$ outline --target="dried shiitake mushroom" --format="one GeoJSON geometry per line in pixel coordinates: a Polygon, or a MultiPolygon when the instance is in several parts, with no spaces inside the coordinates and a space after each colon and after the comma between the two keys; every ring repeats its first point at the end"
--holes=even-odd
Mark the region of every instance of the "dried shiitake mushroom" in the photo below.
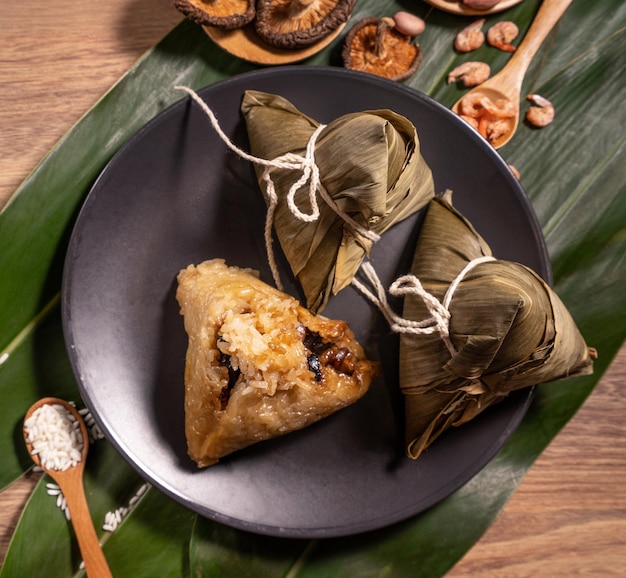
{"type": "Polygon", "coordinates": [[[423,55],[419,43],[411,41],[411,37],[398,31],[392,18],[385,18],[369,17],[361,20],[352,28],[346,37],[342,55],[345,68],[366,72],[394,80],[405,80],[415,73],[421,62],[423,55]]]}
{"type": "Polygon", "coordinates": [[[255,0],[173,0],[174,6],[190,20],[200,25],[209,26],[225,29],[231,29],[240,28],[251,22],[255,16],[255,0]]]}
{"type": "Polygon", "coordinates": [[[255,28],[260,38],[268,44],[275,47],[286,49],[292,49],[306,47],[318,41],[327,36],[348,20],[356,4],[356,0],[258,0],[256,9],[255,28]]]}

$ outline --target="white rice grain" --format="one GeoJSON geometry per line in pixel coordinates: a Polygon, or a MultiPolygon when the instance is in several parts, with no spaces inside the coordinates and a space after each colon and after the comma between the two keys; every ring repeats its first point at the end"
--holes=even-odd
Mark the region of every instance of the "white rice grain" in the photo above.
{"type": "Polygon", "coordinates": [[[148,483],[144,483],[138,490],[134,496],[132,496],[127,507],[122,506],[113,511],[110,511],[105,514],[104,522],[102,528],[104,531],[111,532],[115,531],[123,520],[131,510],[134,505],[138,502],[140,498],[150,486],[148,483]]]}
{"type": "Polygon", "coordinates": [[[82,416],[88,431],[89,437],[89,441],[93,443],[95,441],[100,439],[104,439],[104,435],[101,429],[97,424],[91,413],[88,408],[84,408],[79,410],[80,415],[82,416]]]}
{"type": "Polygon", "coordinates": [[[64,471],[71,467],[75,466],[82,460],[83,439],[76,419],[73,414],[60,404],[45,404],[34,411],[24,423],[24,427],[27,435],[25,440],[32,445],[31,453],[37,456],[43,468],[60,471],[64,471]]]}
{"type": "MultiPolygon", "coordinates": [[[[63,471],[69,467],[77,465],[82,459],[83,440],[79,421],[63,406],[59,404],[47,404],[35,411],[24,423],[27,436],[26,440],[32,445],[32,454],[39,456],[40,461],[46,468],[63,471]]],[[[105,438],[88,408],[77,410],[83,418],[87,427],[89,442],[105,438]]],[[[66,518],[70,521],[70,515],[66,500],[57,484],[53,483],[46,483],[46,492],[56,499],[56,504],[63,512],[66,518]]],[[[32,471],[43,472],[42,467],[35,465],[32,471]]],[[[70,401],[71,406],[77,407],[74,402],[70,401]]]]}
{"type": "Polygon", "coordinates": [[[60,488],[57,484],[51,483],[46,483],[46,488],[48,495],[54,496],[58,496],[61,492],[60,488]]]}
{"type": "Polygon", "coordinates": [[[51,496],[56,498],[56,506],[62,510],[68,520],[70,520],[70,515],[69,510],[67,507],[67,502],[60,488],[57,484],[53,483],[46,483],[46,488],[47,494],[51,496]]]}

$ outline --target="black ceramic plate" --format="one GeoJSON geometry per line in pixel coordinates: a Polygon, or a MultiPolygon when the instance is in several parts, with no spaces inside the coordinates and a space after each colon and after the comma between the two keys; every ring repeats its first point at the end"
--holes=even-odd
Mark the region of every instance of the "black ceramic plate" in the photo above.
{"type": "MultiPolygon", "coordinates": [[[[115,447],[150,482],[181,503],[209,518],[254,532],[293,537],[323,537],[345,535],[380,528],[421,512],[463,485],[490,460],[523,418],[532,394],[529,390],[516,394],[467,425],[443,436],[416,462],[405,458],[395,418],[398,410],[396,365],[397,345],[371,306],[350,287],[332,299],[324,314],[347,319],[372,356],[381,358],[386,373],[358,403],[307,429],[245,449],[202,471],[187,457],[184,434],[183,379],[186,339],[175,296],[175,276],[185,266],[219,256],[232,265],[255,268],[271,283],[263,241],[265,206],[250,164],[226,149],[197,105],[181,95],[181,100],[151,121],[122,148],[98,178],[78,218],[67,256],[63,295],[63,312],[67,345],[83,399],[115,447]]],[[[436,102],[400,84],[342,69],[287,67],[250,72],[210,86],[199,92],[216,114],[223,129],[242,148],[249,146],[239,107],[244,89],[257,89],[280,94],[320,122],[328,122],[347,112],[386,107],[408,117],[418,128],[423,153],[434,174],[437,190],[453,189],[455,205],[471,219],[499,257],[523,262],[549,278],[549,263],[539,226],[524,193],[499,155],[458,118],[436,102]]],[[[385,283],[407,270],[419,227],[419,216],[392,228],[375,247],[373,258],[385,283]]],[[[288,291],[298,294],[293,282],[288,291]]]]}

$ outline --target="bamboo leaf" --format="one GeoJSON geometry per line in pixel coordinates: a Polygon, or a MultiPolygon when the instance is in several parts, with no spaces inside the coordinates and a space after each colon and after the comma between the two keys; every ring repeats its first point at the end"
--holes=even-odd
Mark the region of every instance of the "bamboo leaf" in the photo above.
{"type": "Polygon", "coordinates": [[[188,556],[189,542],[196,515],[152,487],[145,494],[106,543],[104,549],[113,576],[131,576],[135,578],[180,578],[191,575],[188,556]]]}
{"type": "Polygon", "coordinates": [[[7,485],[33,465],[26,451],[22,434],[22,422],[24,414],[30,405],[39,398],[51,395],[79,402],[79,396],[66,353],[63,338],[58,303],[53,301],[50,306],[51,311],[43,310],[40,322],[26,328],[25,335],[16,340],[15,347],[10,349],[10,361],[0,365],[0,389],[3,401],[0,405],[0,454],[2,458],[2,468],[0,468],[0,487],[7,485]]]}
{"type": "MultiPolygon", "coordinates": [[[[22,514],[0,573],[1,577],[22,576],[32,576],[56,578],[63,576],[72,576],[78,572],[81,559],[70,523],[57,503],[57,496],[48,495],[47,486],[55,482],[45,474],[38,483],[22,514]]],[[[98,441],[91,446],[85,472],[85,491],[96,532],[105,543],[110,535],[102,531],[106,513],[115,510],[129,500],[143,483],[138,476],[108,442],[98,441]]]]}
{"type": "Polygon", "coordinates": [[[569,219],[569,213],[581,208],[590,211],[589,202],[602,211],[603,200],[614,195],[614,191],[606,191],[598,198],[590,198],[587,190],[597,173],[602,172],[611,158],[623,154],[624,132],[615,120],[626,113],[626,107],[622,98],[612,91],[598,90],[598,86],[609,86],[614,78],[624,74],[625,66],[621,56],[626,46],[626,31],[622,30],[611,35],[575,57],[569,66],[541,85],[536,86],[535,90],[550,100],[556,108],[557,120],[543,130],[536,130],[524,123],[505,152],[519,165],[524,183],[547,236],[551,235],[559,220],[569,219]],[[568,135],[567,139],[559,138],[561,134],[568,135]],[[533,169],[521,171],[527,166],[533,169]],[[555,167],[559,168],[555,179],[555,167]]]}
{"type": "MultiPolygon", "coordinates": [[[[282,576],[442,576],[486,530],[543,449],[575,413],[599,379],[626,336],[626,190],[623,126],[626,116],[619,79],[624,78],[624,36],[626,5],[620,0],[574,2],[531,64],[524,90],[541,93],[555,103],[558,115],[554,123],[541,131],[522,124],[515,137],[500,153],[520,170],[524,186],[544,228],[554,268],[555,287],[587,339],[600,353],[594,376],[540,386],[527,417],[493,461],[460,490],[424,514],[390,528],[360,536],[315,542],[289,541],[252,535],[197,517],[155,489],[149,490],[113,535],[101,533],[114,574],[136,576],[282,576]]],[[[79,401],[64,349],[58,303],[63,259],[73,221],[92,182],[113,154],[138,128],[181,95],[171,89],[176,83],[199,87],[253,68],[216,49],[197,26],[184,21],[122,78],[38,166],[0,216],[0,396],[0,450],[2,457],[0,485],[8,484],[31,465],[20,437],[21,418],[32,401],[47,393],[79,401]]],[[[25,508],[0,575],[75,576],[79,557],[69,526],[46,492],[44,477],[25,508]]],[[[509,57],[487,45],[469,56],[454,53],[451,41],[468,19],[439,12],[420,2],[408,8],[427,19],[427,30],[419,39],[425,55],[419,72],[405,83],[450,106],[463,92],[445,81],[450,69],[467,59],[488,61],[495,73],[509,57]]],[[[143,482],[106,442],[97,442],[89,459],[87,485],[90,508],[99,528],[105,513],[126,504],[143,482]]],[[[516,21],[524,33],[541,2],[526,0],[512,9],[487,18],[487,25],[506,18],[516,21]]],[[[406,7],[402,2],[361,0],[352,18],[389,15],[406,7]]],[[[338,66],[340,40],[304,64],[338,66]]]]}
{"type": "Polygon", "coordinates": [[[45,476],[37,485],[29,499],[20,519],[0,572],[2,578],[21,576],[38,576],[42,578],[64,576],[72,576],[79,566],[72,549],[72,536],[70,526],[61,510],[57,507],[55,498],[47,494],[46,483],[51,483],[51,479],[45,476]]]}
{"type": "Polygon", "coordinates": [[[297,568],[297,563],[308,550],[312,542],[304,540],[292,540],[253,535],[243,531],[232,529],[218,523],[198,517],[191,539],[190,550],[190,564],[196,576],[211,577],[236,576],[242,578],[267,578],[286,575],[290,569],[297,568]]]}

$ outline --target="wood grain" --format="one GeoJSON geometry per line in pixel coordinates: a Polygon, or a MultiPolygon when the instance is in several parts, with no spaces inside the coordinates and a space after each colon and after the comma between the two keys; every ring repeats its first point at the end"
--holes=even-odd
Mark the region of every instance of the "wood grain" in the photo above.
{"type": "Polygon", "coordinates": [[[165,36],[183,17],[174,9],[171,0],[110,0],[95,7],[93,3],[68,0],[51,0],[44,3],[31,0],[0,3],[0,21],[3,25],[0,40],[0,151],[0,206],[4,205],[13,192],[40,160],[87,110],[125,73],[144,52],[165,36]]]}
{"type": "MultiPolygon", "coordinates": [[[[626,565],[626,401],[626,347],[622,351],[583,407],[536,462],[493,526],[449,574],[449,578],[552,578],[580,576],[624,576],[626,565]]],[[[53,145],[144,52],[167,33],[181,18],[168,0],[110,0],[99,4],[95,14],[93,4],[65,0],[0,2],[0,20],[4,26],[0,44],[0,207],[5,204],[15,189],[53,145]]],[[[0,493],[0,561],[4,556],[20,512],[39,476],[30,474],[0,493]]]]}
{"type": "Polygon", "coordinates": [[[626,421],[623,416],[626,405],[626,347],[623,347],[610,368],[580,410],[553,441],[533,466],[514,495],[486,534],[449,574],[449,578],[510,578],[621,577],[626,574],[626,469],[626,421]]]}

